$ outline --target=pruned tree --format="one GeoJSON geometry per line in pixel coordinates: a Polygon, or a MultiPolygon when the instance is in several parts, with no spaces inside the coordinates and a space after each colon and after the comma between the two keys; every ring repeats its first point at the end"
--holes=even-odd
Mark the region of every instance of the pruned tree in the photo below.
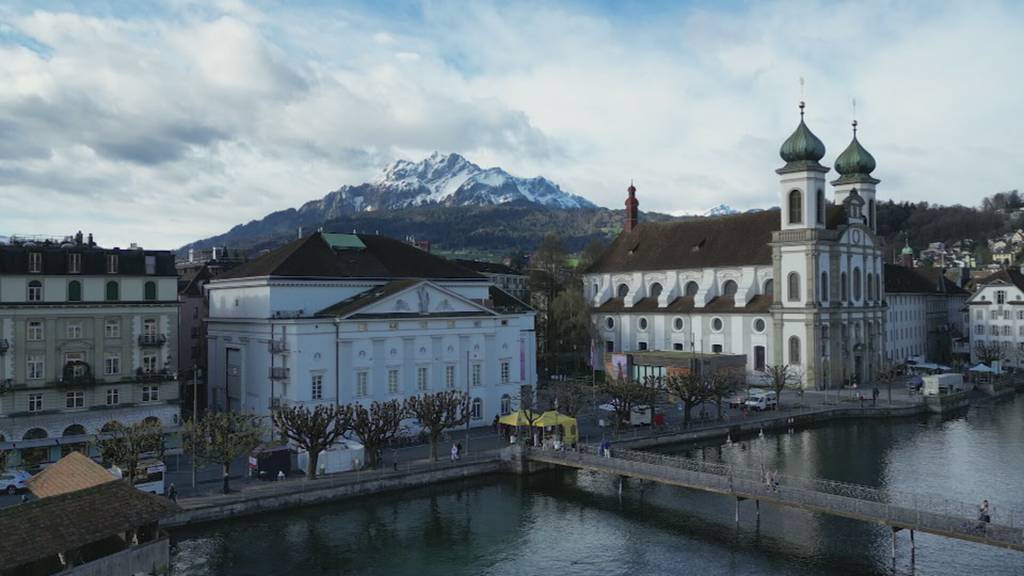
{"type": "Polygon", "coordinates": [[[350,406],[340,406],[329,404],[320,404],[312,410],[303,405],[291,405],[274,411],[272,415],[274,423],[285,437],[307,452],[309,456],[307,479],[315,478],[319,456],[348,432],[352,425],[352,410],[350,406]]]}
{"type": "Polygon", "coordinates": [[[530,441],[532,444],[534,433],[535,423],[540,420],[542,413],[533,387],[529,385],[524,385],[520,387],[520,393],[513,398],[526,421],[529,434],[530,441]]]}
{"type": "Polygon", "coordinates": [[[103,460],[118,466],[129,483],[133,483],[138,465],[144,454],[152,452],[159,452],[163,439],[163,431],[160,423],[143,421],[128,426],[118,423],[113,424],[106,430],[112,437],[98,441],[103,460]]]}
{"type": "Polygon", "coordinates": [[[600,387],[601,392],[609,397],[609,403],[613,408],[616,418],[615,426],[617,431],[622,422],[630,421],[632,410],[638,406],[647,405],[654,401],[656,393],[656,387],[631,379],[621,378],[619,379],[606,379],[600,387]]]}
{"type": "Polygon", "coordinates": [[[664,379],[664,385],[669,394],[679,399],[684,404],[684,415],[683,424],[688,425],[690,421],[693,407],[711,398],[707,379],[695,372],[690,372],[686,374],[669,376],[664,379]]]}
{"type": "Polygon", "coordinates": [[[352,412],[351,430],[364,446],[367,465],[371,467],[377,466],[380,462],[380,455],[383,449],[392,439],[396,437],[402,428],[402,423],[407,414],[405,406],[397,400],[389,400],[384,402],[374,401],[369,408],[357,403],[349,405],[352,412]]]}
{"type": "Polygon", "coordinates": [[[884,362],[879,368],[874,380],[879,384],[886,386],[888,397],[888,402],[892,404],[892,385],[903,377],[905,371],[903,365],[890,362],[884,362]]]}
{"type": "Polygon", "coordinates": [[[587,397],[593,395],[593,385],[580,379],[568,379],[549,382],[548,391],[552,407],[570,416],[576,416],[584,404],[587,397]]]}
{"type": "Polygon", "coordinates": [[[799,376],[796,368],[787,364],[767,365],[762,373],[762,378],[766,385],[776,393],[776,398],[781,408],[781,395],[785,388],[799,381],[799,376]]]}
{"type": "Polygon", "coordinates": [[[251,452],[261,441],[264,431],[255,415],[232,412],[209,412],[199,419],[194,419],[186,423],[183,439],[183,448],[193,459],[197,465],[220,464],[225,478],[225,490],[229,489],[227,478],[231,463],[238,458],[251,452]]]}
{"type": "Polygon", "coordinates": [[[437,448],[440,438],[444,431],[467,423],[470,416],[468,395],[464,392],[456,390],[446,390],[434,393],[428,393],[408,398],[405,403],[405,408],[409,415],[417,420],[422,427],[426,430],[429,437],[431,460],[436,461],[438,457],[437,448]]]}
{"type": "Polygon", "coordinates": [[[1007,356],[1006,351],[999,341],[984,341],[980,340],[975,343],[974,350],[974,354],[978,361],[990,366],[991,367],[992,362],[1001,361],[1005,361],[1007,356]]]}
{"type": "Polygon", "coordinates": [[[707,382],[706,385],[709,399],[714,400],[717,410],[717,417],[720,421],[723,415],[722,408],[723,400],[733,394],[741,387],[745,380],[745,375],[742,369],[736,369],[726,368],[710,372],[706,377],[707,382]]]}

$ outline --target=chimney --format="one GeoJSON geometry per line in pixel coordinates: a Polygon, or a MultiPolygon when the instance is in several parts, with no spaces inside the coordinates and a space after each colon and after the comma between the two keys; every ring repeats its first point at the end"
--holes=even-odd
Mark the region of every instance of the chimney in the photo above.
{"type": "Polygon", "coordinates": [[[75,236],[75,244],[79,246],[83,245],[83,233],[80,231],[78,231],[75,236]]]}
{"type": "Polygon", "coordinates": [[[89,233],[88,238],[88,245],[91,247],[95,246],[95,244],[93,238],[93,234],[91,233],[89,233]]]}
{"type": "Polygon", "coordinates": [[[628,233],[638,226],[638,201],[636,198],[636,189],[632,182],[631,183],[627,190],[628,196],[625,202],[626,211],[625,215],[624,232],[628,233]]]}

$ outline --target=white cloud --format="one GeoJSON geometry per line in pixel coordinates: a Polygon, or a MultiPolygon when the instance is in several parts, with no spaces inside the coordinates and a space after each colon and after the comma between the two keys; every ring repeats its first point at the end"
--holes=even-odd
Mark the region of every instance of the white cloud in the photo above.
{"type": "Polygon", "coordinates": [[[796,124],[797,77],[807,77],[808,123],[826,143],[831,161],[849,142],[850,98],[858,97],[862,141],[878,159],[881,197],[975,204],[985,194],[1021,185],[1015,138],[1020,131],[1018,63],[1024,20],[1017,4],[772,3],[734,9],[680,8],[657,14],[601,11],[544,4],[424,3],[418,11],[390,14],[321,7],[257,8],[236,0],[207,4],[182,0],[158,15],[101,16],[64,12],[0,10],[0,232],[63,234],[90,228],[103,243],[173,247],[320,196],[339,185],[372,179],[377,168],[398,156],[414,158],[434,150],[461,152],[482,165],[498,165],[523,176],[541,174],[601,204],[619,208],[629,179],[637,181],[642,209],[695,213],[722,202],[741,208],[775,204],[779,145],[796,124]]]}

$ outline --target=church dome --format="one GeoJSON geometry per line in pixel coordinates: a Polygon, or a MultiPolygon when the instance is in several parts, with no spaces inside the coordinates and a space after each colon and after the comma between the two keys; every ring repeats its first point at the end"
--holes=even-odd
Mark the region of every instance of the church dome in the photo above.
{"type": "Polygon", "coordinates": [[[856,175],[868,176],[876,168],[876,163],[873,157],[859,142],[856,136],[856,121],[854,124],[854,135],[852,140],[845,150],[837,158],[834,165],[836,172],[843,176],[858,176],[856,175]]]}
{"type": "Polygon", "coordinates": [[[811,132],[804,122],[803,117],[804,102],[800,102],[801,118],[799,125],[789,138],[783,143],[780,149],[780,156],[787,164],[802,163],[818,163],[825,155],[826,151],[823,142],[811,132]]]}

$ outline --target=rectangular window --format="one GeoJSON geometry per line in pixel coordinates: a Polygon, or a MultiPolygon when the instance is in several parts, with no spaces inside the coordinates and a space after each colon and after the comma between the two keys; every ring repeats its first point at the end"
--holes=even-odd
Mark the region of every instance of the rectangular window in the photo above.
{"type": "Polygon", "coordinates": [[[78,339],[82,338],[82,325],[79,323],[68,323],[66,326],[66,338],[71,339],[78,339]]]}
{"type": "Polygon", "coordinates": [[[143,371],[149,373],[153,373],[157,371],[157,365],[158,359],[157,355],[153,354],[147,354],[142,357],[142,365],[143,371]]]}
{"type": "Polygon", "coordinates": [[[116,388],[111,388],[106,390],[106,405],[115,405],[119,404],[119,390],[116,388]]]}
{"type": "Polygon", "coordinates": [[[159,386],[143,386],[142,391],[142,402],[153,402],[159,400],[159,386]]]}
{"type": "Polygon", "coordinates": [[[1011,327],[1007,325],[1002,327],[1002,332],[1003,336],[1011,336],[1011,327]]]}
{"type": "Polygon", "coordinates": [[[157,321],[154,319],[145,319],[143,323],[143,335],[151,338],[157,336],[157,321]]]}
{"type": "Polygon", "coordinates": [[[984,318],[984,314],[982,310],[978,310],[976,313],[976,318],[977,320],[981,320],[984,318]]]}
{"type": "Polygon", "coordinates": [[[81,391],[72,391],[66,393],[66,408],[72,409],[75,408],[80,408],[84,407],[84,393],[81,391]]]}
{"type": "Polygon", "coordinates": [[[42,254],[38,252],[30,252],[29,255],[29,273],[38,273],[42,272],[42,254]]]}
{"type": "Polygon", "coordinates": [[[712,347],[712,352],[716,354],[718,354],[722,353],[723,348],[721,344],[713,344],[712,347]]]}
{"type": "Polygon", "coordinates": [[[120,321],[117,319],[109,319],[105,321],[104,328],[104,333],[106,338],[120,338],[120,321]]]}
{"type": "Polygon", "coordinates": [[[38,281],[31,281],[28,286],[27,291],[27,300],[30,302],[41,302],[43,299],[43,285],[38,281]]]}
{"type": "Polygon", "coordinates": [[[978,335],[984,335],[984,325],[978,324],[980,325],[976,325],[975,329],[975,333],[978,335]]]}
{"type": "Polygon", "coordinates": [[[323,375],[317,374],[312,376],[311,381],[311,400],[322,400],[323,394],[323,375]]]}
{"type": "Polygon", "coordinates": [[[991,335],[996,336],[998,336],[999,332],[999,330],[998,326],[991,326],[991,330],[990,331],[991,335]]]}
{"type": "Polygon", "coordinates": [[[673,344],[673,350],[677,351],[681,351],[685,349],[683,343],[677,342],[673,344]]]}
{"type": "Polygon", "coordinates": [[[648,345],[646,341],[642,341],[638,342],[638,349],[641,351],[645,351],[648,349],[648,345]]]}
{"type": "Polygon", "coordinates": [[[356,372],[356,382],[355,397],[364,397],[368,395],[368,373],[365,371],[356,372]]]}
{"type": "Polygon", "coordinates": [[[34,393],[28,395],[28,412],[39,412],[43,410],[43,394],[39,393],[34,393]]]}
{"type": "Polygon", "coordinates": [[[482,366],[478,363],[474,363],[471,368],[471,385],[474,387],[478,387],[482,386],[482,366]]]}
{"type": "Polygon", "coordinates": [[[426,391],[428,388],[428,367],[417,367],[417,389],[420,391],[426,391]]]}
{"type": "Polygon", "coordinates": [[[445,384],[446,388],[451,389],[455,387],[455,365],[446,365],[445,368],[445,384]]]}
{"type": "Polygon", "coordinates": [[[1020,320],[1024,320],[1024,311],[1017,310],[1017,319],[1020,320]]]}
{"type": "Polygon", "coordinates": [[[607,341],[606,340],[605,345],[606,352],[614,352],[614,342],[612,341],[607,341]]]}
{"type": "Polygon", "coordinates": [[[32,341],[40,341],[44,339],[44,326],[42,321],[29,321],[27,329],[27,340],[32,341]]]}
{"type": "Polygon", "coordinates": [[[106,353],[104,360],[104,374],[108,376],[120,374],[121,371],[120,366],[120,355],[117,353],[106,353]]]}
{"type": "Polygon", "coordinates": [[[119,259],[118,255],[112,254],[108,254],[106,258],[106,272],[109,274],[117,274],[119,271],[119,259]]]}
{"type": "Polygon", "coordinates": [[[399,393],[399,369],[389,369],[387,379],[387,390],[388,394],[394,395],[399,393]]]}
{"type": "Polygon", "coordinates": [[[506,384],[510,382],[510,362],[507,360],[503,360],[500,365],[500,369],[501,383],[506,384]]]}
{"type": "Polygon", "coordinates": [[[145,275],[156,275],[156,255],[145,255],[145,275]]]}
{"type": "Polygon", "coordinates": [[[999,311],[993,310],[991,311],[990,312],[990,319],[994,320],[998,318],[999,311]]]}
{"type": "Polygon", "coordinates": [[[81,273],[81,253],[72,253],[68,255],[68,273],[75,274],[81,273]]]}
{"type": "Polygon", "coordinates": [[[1006,298],[1006,291],[1002,290],[997,290],[996,293],[996,303],[999,304],[1005,304],[1006,298]]]}
{"type": "Polygon", "coordinates": [[[64,352],[64,364],[66,368],[70,363],[72,366],[72,375],[76,377],[85,376],[86,368],[84,364],[85,360],[85,352],[64,352]]]}
{"type": "Polygon", "coordinates": [[[1003,319],[1006,320],[1010,320],[1011,318],[1011,314],[1009,310],[1005,310],[1004,312],[1003,310],[1003,319]]]}
{"type": "Polygon", "coordinates": [[[27,379],[32,380],[41,380],[44,376],[44,355],[30,355],[27,359],[27,379]]]}
{"type": "Polygon", "coordinates": [[[400,324],[396,321],[389,321],[388,326],[390,330],[397,330],[400,324]]]}

